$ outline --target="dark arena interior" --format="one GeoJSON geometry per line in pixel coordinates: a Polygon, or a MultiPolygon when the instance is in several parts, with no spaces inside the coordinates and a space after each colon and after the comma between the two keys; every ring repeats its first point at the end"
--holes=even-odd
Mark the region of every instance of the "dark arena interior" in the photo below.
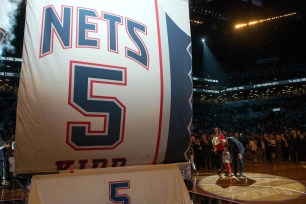
{"type": "MultiPolygon", "coordinates": [[[[191,140],[191,154],[193,158],[191,167],[192,177],[185,181],[191,198],[191,203],[219,203],[280,203],[301,204],[306,202],[306,176],[305,172],[306,164],[306,58],[306,28],[306,0],[189,0],[190,25],[192,41],[193,116],[191,140]],[[216,127],[225,138],[234,137],[242,143],[245,149],[243,156],[244,166],[243,175],[231,175],[238,172],[225,172],[226,168],[222,166],[219,171],[217,155],[211,141],[216,133],[216,127]]],[[[23,35],[25,20],[26,1],[21,1],[16,14],[16,24],[13,30],[15,37],[11,43],[15,49],[3,50],[0,54],[0,134],[3,141],[10,143],[14,142],[16,111],[23,44],[23,35]]],[[[27,203],[30,185],[30,181],[23,177],[17,178],[13,174],[9,174],[1,183],[0,192],[1,192],[0,203],[27,203]]],[[[4,155],[4,167],[8,167],[9,153],[1,150],[4,155]]]]}

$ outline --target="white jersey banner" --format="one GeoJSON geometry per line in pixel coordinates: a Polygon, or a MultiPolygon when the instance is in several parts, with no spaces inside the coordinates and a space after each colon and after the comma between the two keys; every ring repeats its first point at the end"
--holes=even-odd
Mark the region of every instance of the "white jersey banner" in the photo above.
{"type": "Polygon", "coordinates": [[[191,101],[192,93],[191,66],[191,46],[188,1],[176,0],[132,0],[124,1],[114,0],[110,1],[82,0],[28,0],[27,5],[22,67],[18,96],[16,130],[16,172],[46,172],[73,169],[95,168],[145,164],[173,163],[185,161],[184,153],[188,146],[192,113],[191,101]]]}
{"type": "Polygon", "coordinates": [[[28,204],[49,204],[62,203],[67,204],[84,203],[89,204],[112,203],[118,203],[125,204],[132,203],[139,204],[190,204],[190,198],[186,187],[179,170],[177,166],[161,165],[151,166],[120,167],[118,168],[98,169],[81,173],[33,176],[32,180],[28,204]]]}

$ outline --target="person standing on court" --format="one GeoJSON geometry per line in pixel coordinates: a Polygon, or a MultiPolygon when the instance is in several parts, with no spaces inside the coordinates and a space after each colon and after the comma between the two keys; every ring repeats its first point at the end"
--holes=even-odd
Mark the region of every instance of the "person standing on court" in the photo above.
{"type": "Polygon", "coordinates": [[[244,167],[243,160],[243,156],[245,149],[245,148],[241,142],[237,139],[233,137],[228,137],[227,139],[223,139],[222,138],[221,143],[223,146],[228,145],[233,159],[232,162],[234,171],[234,175],[237,176],[238,170],[238,163],[239,165],[239,176],[244,176],[243,173],[244,167]]]}
{"type": "Polygon", "coordinates": [[[215,165],[218,170],[218,175],[222,174],[221,173],[221,169],[223,165],[222,154],[224,150],[224,146],[221,144],[221,140],[225,138],[220,129],[221,128],[216,127],[215,130],[215,135],[214,137],[219,139],[214,140],[217,141],[212,145],[214,145],[215,153],[215,165]]]}

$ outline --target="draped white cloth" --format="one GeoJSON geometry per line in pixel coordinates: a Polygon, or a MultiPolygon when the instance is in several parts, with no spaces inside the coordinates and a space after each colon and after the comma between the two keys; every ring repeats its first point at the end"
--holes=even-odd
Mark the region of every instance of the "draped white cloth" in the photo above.
{"type": "Polygon", "coordinates": [[[130,203],[139,204],[190,204],[190,197],[183,180],[178,167],[174,164],[171,165],[157,165],[125,167],[110,168],[94,170],[80,170],[74,173],[68,173],[49,175],[34,176],[32,179],[29,200],[29,204],[55,204],[53,203],[70,204],[83,203],[90,204],[113,203],[112,201],[126,204],[130,203]]]}

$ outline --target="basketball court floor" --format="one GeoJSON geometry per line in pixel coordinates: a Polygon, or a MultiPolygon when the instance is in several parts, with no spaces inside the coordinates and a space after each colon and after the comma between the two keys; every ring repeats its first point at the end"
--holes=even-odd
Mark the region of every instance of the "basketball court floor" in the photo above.
{"type": "Polygon", "coordinates": [[[248,203],[252,204],[259,203],[271,203],[301,204],[306,203],[306,164],[301,163],[299,164],[293,164],[289,162],[270,162],[272,163],[247,161],[245,164],[245,168],[244,177],[228,177],[223,174],[220,177],[215,170],[202,170],[197,173],[194,173],[193,178],[193,183],[189,190],[191,196],[192,202],[197,204],[206,203],[248,203]]]}
{"type": "MultiPolygon", "coordinates": [[[[274,204],[278,203],[295,204],[301,204],[306,203],[306,164],[293,164],[289,162],[270,162],[272,163],[247,161],[245,163],[245,168],[244,177],[230,177],[224,176],[224,172],[218,177],[216,170],[211,169],[203,170],[193,174],[193,184],[188,188],[191,199],[191,203],[196,204],[232,204],[240,203],[261,204],[274,204]]],[[[10,190],[8,186],[0,186],[0,204],[9,203],[27,203],[29,192],[20,186],[15,190],[10,190]]]]}

